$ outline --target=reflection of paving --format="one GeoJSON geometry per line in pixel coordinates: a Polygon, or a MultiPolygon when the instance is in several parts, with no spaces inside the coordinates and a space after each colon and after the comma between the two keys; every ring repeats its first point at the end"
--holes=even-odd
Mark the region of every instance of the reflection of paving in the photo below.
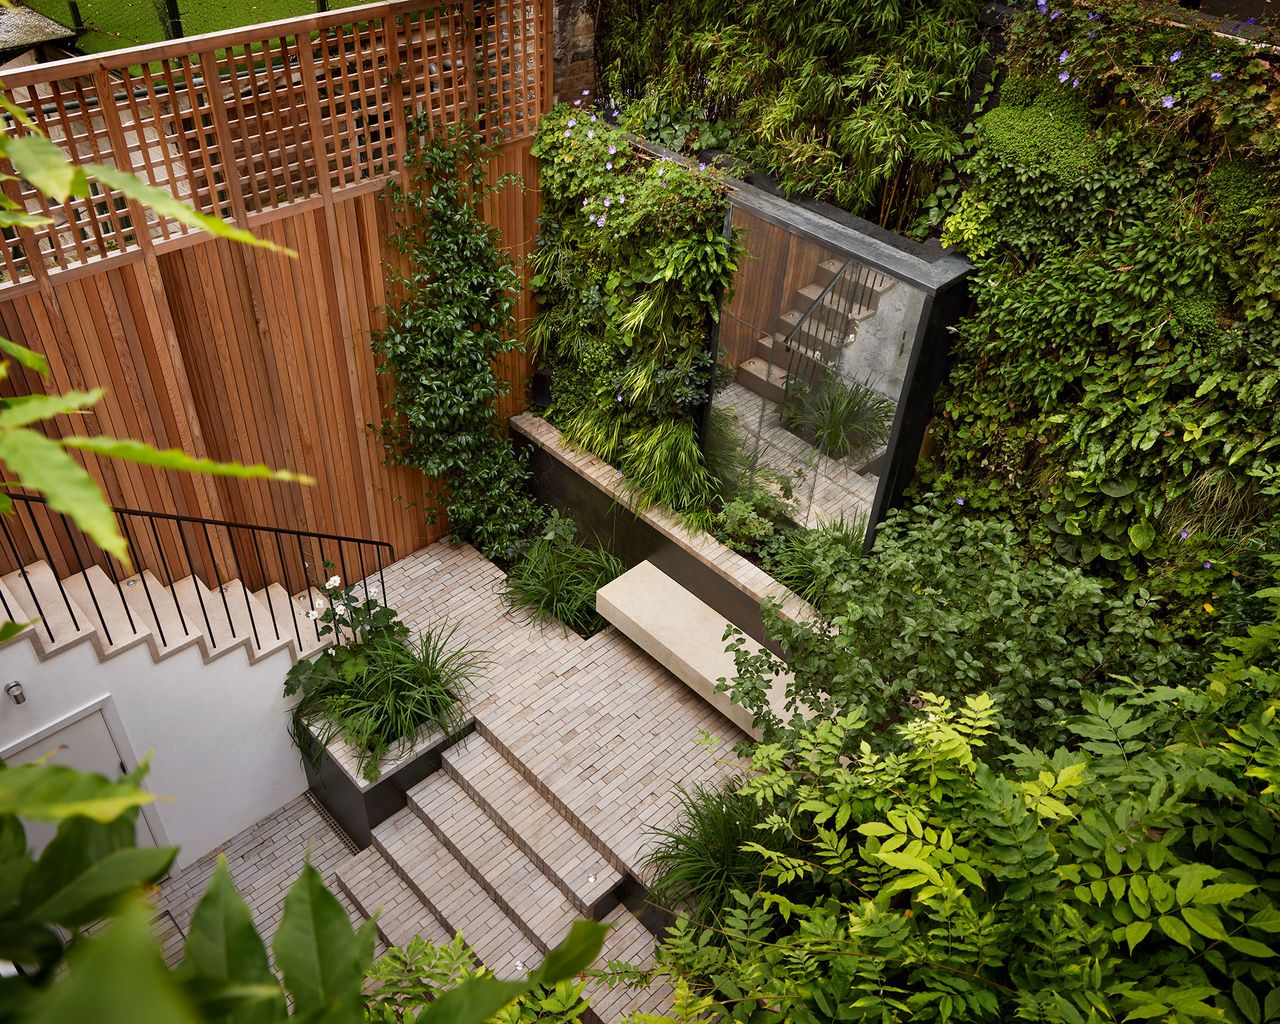
{"type": "Polygon", "coordinates": [[[798,522],[809,528],[842,517],[847,521],[870,516],[878,484],[877,476],[857,473],[849,460],[827,458],[782,425],[777,406],[732,381],[715,394],[714,405],[734,412],[736,431],[748,456],[757,449],[757,430],[759,435],[757,466],[774,474],[790,477],[794,488],[798,522]]]}

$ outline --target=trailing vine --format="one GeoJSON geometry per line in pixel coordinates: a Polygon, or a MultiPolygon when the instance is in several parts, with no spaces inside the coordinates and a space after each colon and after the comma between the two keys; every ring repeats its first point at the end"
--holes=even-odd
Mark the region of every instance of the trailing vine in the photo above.
{"type": "Polygon", "coordinates": [[[492,147],[474,124],[433,125],[420,118],[409,135],[424,140],[407,155],[407,183],[389,185],[389,199],[399,225],[390,240],[407,257],[408,271],[392,275],[401,300],[387,310],[387,325],[373,340],[373,350],[380,359],[379,371],[395,378],[391,415],[380,425],[380,436],[391,463],[410,466],[443,483],[451,532],[497,560],[513,561],[542,522],[543,511],[525,489],[528,471],[500,430],[494,404],[510,387],[494,370],[494,359],[518,346],[511,317],[519,278],[499,242],[497,229],[484,221],[480,209],[485,197],[514,182],[511,175],[489,182],[487,169],[492,147]]]}

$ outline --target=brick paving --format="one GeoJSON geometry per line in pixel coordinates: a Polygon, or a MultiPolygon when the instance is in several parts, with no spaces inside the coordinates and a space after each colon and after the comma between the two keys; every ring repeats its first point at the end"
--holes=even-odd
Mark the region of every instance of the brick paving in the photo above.
{"type": "Polygon", "coordinates": [[[216,850],[169,877],[159,886],[156,899],[166,960],[172,965],[181,960],[182,943],[199,900],[207,888],[219,855],[225,853],[233,881],[253,913],[255,922],[268,947],[283,914],[285,893],[300,874],[308,857],[354,918],[363,919],[354,903],[336,887],[336,870],[353,855],[344,838],[338,835],[304,795],[233,837],[216,850]]]}

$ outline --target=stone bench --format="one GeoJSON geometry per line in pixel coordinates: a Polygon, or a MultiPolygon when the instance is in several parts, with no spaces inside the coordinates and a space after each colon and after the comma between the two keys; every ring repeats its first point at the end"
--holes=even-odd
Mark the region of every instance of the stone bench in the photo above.
{"type": "MultiPolygon", "coordinates": [[[[759,741],[761,736],[748,710],[732,702],[728,693],[715,690],[719,678],[734,679],[736,672],[734,655],[726,650],[724,636],[728,620],[646,560],[597,591],[596,608],[603,617],[748,735],[759,741]]],[[[786,688],[791,679],[790,673],[775,678],[769,704],[783,721],[791,717],[784,711],[786,688]]],[[[748,639],[748,646],[757,651],[763,648],[748,639]]]]}

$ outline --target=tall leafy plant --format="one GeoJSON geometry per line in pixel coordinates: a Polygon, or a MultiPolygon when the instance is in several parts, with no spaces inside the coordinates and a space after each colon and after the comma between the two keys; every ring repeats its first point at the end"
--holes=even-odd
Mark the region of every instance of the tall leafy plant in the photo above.
{"type": "Polygon", "coordinates": [[[633,101],[623,114],[628,128],[669,133],[672,123],[686,126],[676,145],[695,149],[719,142],[776,175],[787,194],[832,201],[895,228],[910,223],[919,201],[929,194],[940,172],[961,150],[960,129],[969,111],[970,84],[985,51],[978,27],[979,4],[970,0],[941,4],[902,0],[834,0],[826,3],[780,4],[759,0],[730,4],[699,0],[611,0],[602,7],[597,56],[612,96],[619,101],[633,101]]]}
{"type": "Polygon", "coordinates": [[[434,125],[424,116],[410,126],[409,137],[420,140],[406,155],[407,182],[390,184],[388,194],[399,225],[391,241],[407,259],[408,271],[394,276],[399,298],[387,311],[387,326],[374,337],[373,350],[380,359],[379,370],[395,380],[390,414],[379,430],[390,461],[415,468],[443,483],[451,530],[490,557],[512,561],[542,521],[542,511],[525,490],[527,470],[502,434],[494,404],[510,387],[493,368],[496,358],[518,347],[511,315],[519,280],[493,226],[484,221],[481,208],[487,197],[514,183],[508,175],[491,182],[488,167],[494,149],[474,122],[434,125]]]}

